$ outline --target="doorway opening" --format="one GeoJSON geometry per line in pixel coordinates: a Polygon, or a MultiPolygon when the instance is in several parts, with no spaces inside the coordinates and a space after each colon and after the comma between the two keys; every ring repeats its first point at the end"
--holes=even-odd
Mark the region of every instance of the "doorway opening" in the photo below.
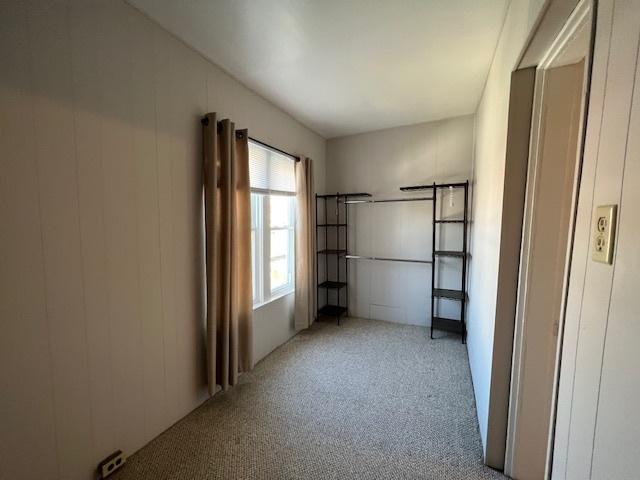
{"type": "Polygon", "coordinates": [[[525,180],[524,196],[519,263],[515,301],[515,319],[505,449],[505,474],[519,479],[550,478],[557,391],[566,296],[568,285],[582,161],[583,144],[589,88],[594,12],[592,1],[584,1],[579,3],[550,46],[541,55],[534,72],[530,72],[534,81],[524,88],[533,88],[529,144],[526,167],[522,167],[525,180]]]}

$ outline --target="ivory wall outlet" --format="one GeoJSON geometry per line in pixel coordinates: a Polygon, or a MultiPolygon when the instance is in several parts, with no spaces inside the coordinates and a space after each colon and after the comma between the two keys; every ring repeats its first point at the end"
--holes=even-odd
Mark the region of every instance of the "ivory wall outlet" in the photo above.
{"type": "Polygon", "coordinates": [[[612,265],[615,236],[617,205],[605,205],[596,207],[593,236],[592,259],[595,261],[612,265]]]}

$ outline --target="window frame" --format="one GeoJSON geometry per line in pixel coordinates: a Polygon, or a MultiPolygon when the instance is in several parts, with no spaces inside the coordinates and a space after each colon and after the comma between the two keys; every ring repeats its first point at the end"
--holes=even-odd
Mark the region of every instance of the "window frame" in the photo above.
{"type": "Polygon", "coordinates": [[[264,280],[263,275],[264,265],[261,261],[264,257],[263,251],[264,249],[263,207],[265,194],[251,192],[251,202],[252,216],[251,227],[252,247],[251,252],[252,258],[251,262],[252,266],[252,289],[253,303],[254,307],[263,303],[264,285],[264,280]],[[256,213],[254,217],[254,206],[256,213]]]}
{"type": "Polygon", "coordinates": [[[295,197],[291,195],[270,194],[265,196],[268,206],[268,211],[265,211],[265,234],[268,239],[267,241],[268,245],[269,258],[264,260],[264,265],[269,264],[269,289],[265,288],[264,291],[270,291],[270,295],[272,299],[289,294],[295,291],[295,228],[296,220],[295,197]],[[291,278],[288,282],[274,289],[270,286],[271,280],[271,264],[276,257],[271,257],[271,233],[275,231],[288,231],[288,243],[289,247],[287,256],[288,260],[287,270],[291,273],[291,278]],[[279,196],[288,198],[290,203],[288,225],[286,226],[271,227],[270,217],[271,211],[271,196],[279,196]],[[267,222],[267,216],[269,217],[267,222]]]}
{"type": "MultiPolygon", "coordinates": [[[[295,193],[289,192],[273,191],[256,188],[250,188],[252,214],[251,227],[252,247],[251,251],[252,257],[252,271],[253,279],[252,286],[253,306],[254,310],[275,300],[295,292],[295,235],[297,214],[295,200],[295,193]],[[271,256],[271,232],[285,230],[289,232],[288,265],[290,281],[272,290],[271,285],[271,264],[273,260],[271,256]],[[271,227],[271,196],[286,197],[290,199],[288,226],[281,226],[271,227]],[[254,207],[256,209],[255,218],[253,212],[254,207]]],[[[249,139],[256,147],[265,149],[269,155],[275,154],[290,157],[292,162],[296,162],[294,157],[279,151],[275,151],[260,142],[249,139]]]]}

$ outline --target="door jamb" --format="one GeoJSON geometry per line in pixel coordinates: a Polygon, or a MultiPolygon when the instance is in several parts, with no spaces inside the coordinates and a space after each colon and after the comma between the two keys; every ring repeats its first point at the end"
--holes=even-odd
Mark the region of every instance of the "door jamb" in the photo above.
{"type": "MultiPolygon", "coordinates": [[[[518,291],[513,348],[512,369],[505,461],[505,474],[511,475],[513,468],[519,399],[522,378],[523,328],[530,257],[531,226],[535,215],[536,179],[540,157],[540,143],[543,133],[541,121],[544,111],[543,103],[544,97],[543,88],[546,70],[559,65],[555,63],[578,32],[586,25],[592,28],[595,23],[595,9],[594,0],[581,0],[576,7],[537,66],[534,91],[529,158],[525,199],[525,205],[518,291]]],[[[555,324],[558,331],[558,338],[554,371],[554,382],[548,443],[545,478],[550,478],[553,453],[553,441],[561,349],[566,305],[566,296],[568,284],[580,179],[588,97],[588,84],[591,66],[593,44],[585,55],[585,71],[582,101],[583,120],[579,126],[577,151],[580,156],[574,175],[572,198],[573,212],[570,225],[566,259],[563,266],[564,270],[563,287],[564,292],[561,305],[561,314],[555,324]]]]}

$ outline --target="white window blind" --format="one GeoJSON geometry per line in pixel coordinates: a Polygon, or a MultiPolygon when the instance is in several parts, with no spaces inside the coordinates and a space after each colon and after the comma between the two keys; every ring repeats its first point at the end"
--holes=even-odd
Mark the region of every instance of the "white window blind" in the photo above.
{"type": "Polygon", "coordinates": [[[262,193],[270,194],[295,195],[295,162],[293,158],[280,153],[265,147],[255,142],[249,141],[249,153],[250,185],[252,191],[262,193]]]}

